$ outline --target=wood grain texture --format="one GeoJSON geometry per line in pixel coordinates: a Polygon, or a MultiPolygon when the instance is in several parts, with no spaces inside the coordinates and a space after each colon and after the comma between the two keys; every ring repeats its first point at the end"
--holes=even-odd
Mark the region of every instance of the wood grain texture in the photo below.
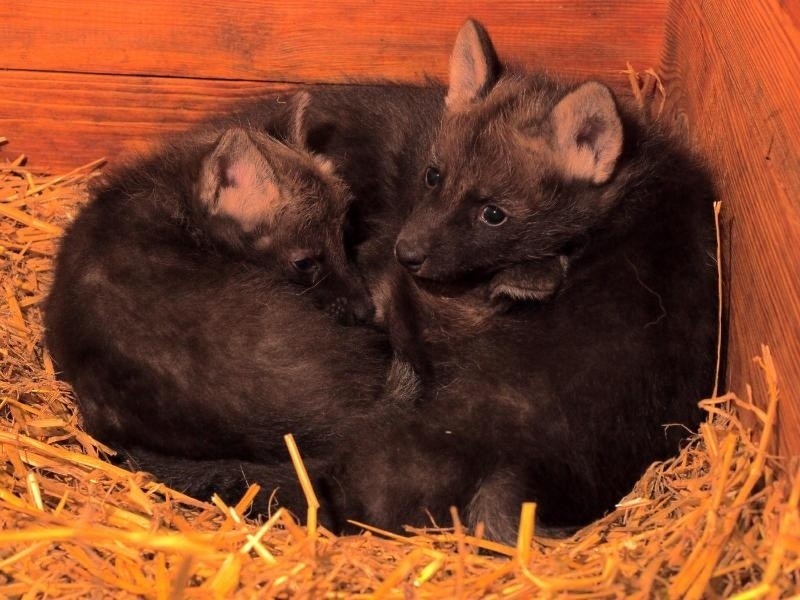
{"type": "Polygon", "coordinates": [[[0,95],[0,135],[9,139],[10,143],[0,147],[0,158],[13,158],[25,152],[37,167],[51,169],[55,172],[76,167],[101,157],[113,159],[122,153],[135,149],[141,149],[164,134],[187,129],[194,123],[223,107],[276,91],[292,89],[284,84],[162,78],[0,71],[0,88],[15,92],[0,95]]]}
{"type": "Polygon", "coordinates": [[[662,40],[667,1],[599,3],[591,0],[492,3],[488,1],[454,2],[345,1],[332,3],[257,1],[196,3],[185,1],[166,3],[149,0],[141,2],[71,3],[35,0],[20,8],[0,2],[0,20],[4,26],[0,84],[15,93],[0,95],[0,133],[13,141],[0,152],[0,156],[23,150],[52,169],[73,168],[76,163],[114,154],[164,133],[177,130],[232,102],[274,87],[273,82],[341,82],[382,78],[419,81],[427,74],[444,78],[455,33],[469,14],[486,22],[502,56],[580,77],[617,78],[627,60],[644,69],[657,63],[662,40]]]}
{"type": "Polygon", "coordinates": [[[731,389],[744,392],[746,382],[758,383],[761,379],[752,362],[753,355],[760,354],[760,343],[767,343],[776,357],[782,394],[779,417],[782,451],[800,455],[800,201],[800,78],[800,38],[796,8],[788,11],[789,4],[775,0],[755,0],[744,3],[711,0],[686,2],[674,0],[668,18],[662,67],[672,117],[706,153],[717,173],[724,209],[731,224],[731,250],[729,380],[731,389]]]}
{"type": "Polygon", "coordinates": [[[662,44],[667,0],[575,0],[568,2],[557,0],[465,1],[346,0],[339,2],[256,0],[194,2],[187,0],[164,2],[158,0],[90,2],[32,0],[21,6],[11,2],[0,2],[0,21],[3,25],[1,68],[71,72],[299,82],[344,82],[351,78],[384,78],[419,81],[426,74],[444,77],[447,71],[447,59],[459,27],[470,15],[485,22],[502,55],[579,76],[625,67],[626,59],[646,67],[656,64],[662,44]]]}
{"type": "MultiPolygon", "coordinates": [[[[201,119],[227,109],[235,104],[279,91],[290,91],[298,86],[289,84],[160,77],[79,74],[15,71],[0,71],[0,88],[15,91],[10,94],[0,94],[0,136],[8,138],[10,143],[0,147],[0,158],[14,158],[24,151],[36,165],[58,171],[72,168],[105,156],[112,161],[119,155],[133,149],[141,149],[166,134],[184,130],[201,119]]],[[[631,93],[625,76],[617,71],[605,79],[623,96],[631,93]]]]}

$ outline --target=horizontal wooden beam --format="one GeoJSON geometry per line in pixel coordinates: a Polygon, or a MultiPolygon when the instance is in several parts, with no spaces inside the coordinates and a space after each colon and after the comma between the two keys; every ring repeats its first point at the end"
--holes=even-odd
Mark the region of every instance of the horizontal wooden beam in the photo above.
{"type": "Polygon", "coordinates": [[[14,91],[0,95],[0,135],[9,139],[9,143],[0,147],[0,158],[12,158],[25,152],[37,166],[54,170],[71,169],[81,164],[103,157],[113,160],[125,152],[143,148],[168,133],[184,130],[203,118],[228,106],[292,87],[282,84],[143,77],[0,71],[0,89],[14,91]]]}
{"type": "MultiPolygon", "coordinates": [[[[184,130],[206,117],[230,109],[238,104],[280,91],[290,92],[298,86],[291,84],[181,78],[12,71],[0,71],[0,88],[14,91],[0,95],[0,136],[8,138],[10,143],[0,147],[0,158],[13,158],[24,152],[39,166],[55,170],[72,169],[81,164],[103,157],[113,160],[126,152],[144,148],[168,134],[184,130]]],[[[623,95],[630,94],[627,77],[617,70],[607,81],[623,95]]]]}
{"type": "Polygon", "coordinates": [[[503,56],[578,77],[621,68],[628,59],[646,69],[657,62],[662,44],[667,1],[594,0],[486,1],[345,0],[340,2],[243,0],[195,2],[188,0],[87,1],[31,0],[23,4],[0,2],[0,21],[3,25],[1,68],[68,72],[294,82],[344,82],[354,78],[420,81],[426,75],[445,77],[448,57],[459,26],[470,16],[484,21],[503,56]]]}

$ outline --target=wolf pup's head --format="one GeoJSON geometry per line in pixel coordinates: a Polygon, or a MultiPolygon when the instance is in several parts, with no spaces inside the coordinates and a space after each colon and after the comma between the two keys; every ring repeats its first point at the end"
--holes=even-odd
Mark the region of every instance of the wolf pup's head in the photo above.
{"type": "MultiPolygon", "coordinates": [[[[305,288],[319,307],[333,314],[344,323],[371,320],[374,308],[362,279],[349,264],[344,245],[345,218],[352,198],[348,188],[335,173],[332,163],[291,141],[284,143],[261,132],[247,128],[230,128],[219,136],[213,148],[202,161],[196,196],[206,216],[212,236],[256,261],[278,270],[288,280],[305,288]]],[[[308,99],[302,92],[296,99],[299,105],[297,119],[302,119],[302,106],[308,99]]]]}
{"type": "Polygon", "coordinates": [[[449,83],[441,125],[431,149],[427,170],[419,175],[419,192],[414,209],[398,237],[395,248],[396,257],[415,277],[448,282],[469,274],[494,273],[517,264],[560,256],[578,235],[603,218],[618,196],[612,182],[623,145],[623,129],[615,100],[608,88],[594,81],[575,86],[563,86],[542,76],[503,71],[487,34],[479,24],[470,20],[460,29],[450,61],[449,83]]]}

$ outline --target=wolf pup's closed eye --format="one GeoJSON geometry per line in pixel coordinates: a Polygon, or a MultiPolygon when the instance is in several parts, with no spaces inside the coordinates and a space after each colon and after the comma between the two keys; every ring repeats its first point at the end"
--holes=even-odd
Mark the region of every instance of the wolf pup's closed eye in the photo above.
{"type": "MultiPolygon", "coordinates": [[[[234,501],[256,479],[269,491],[282,484],[281,500],[299,510],[299,489],[282,439],[291,431],[311,463],[330,456],[339,420],[373,411],[388,395],[414,393],[413,374],[394,367],[386,337],[370,327],[344,327],[326,311],[347,322],[371,319],[372,307],[366,288],[349,263],[344,246],[344,223],[352,195],[329,163],[289,137],[280,140],[243,122],[208,126],[172,141],[153,155],[114,169],[97,186],[61,243],[53,285],[45,307],[46,340],[61,377],[73,385],[85,430],[181,490],[200,495],[217,491],[234,501]]],[[[294,122],[302,121],[303,96],[293,99],[294,122]]]]}
{"type": "MultiPolygon", "coordinates": [[[[276,269],[290,281],[304,286],[320,307],[332,313],[345,323],[371,321],[373,309],[366,287],[347,260],[344,244],[344,224],[352,198],[348,188],[335,173],[333,165],[326,159],[308,152],[299,144],[287,145],[257,130],[233,127],[219,137],[213,149],[202,160],[195,190],[199,210],[212,237],[249,259],[276,269]]],[[[294,118],[302,119],[302,112],[294,118]]]]}

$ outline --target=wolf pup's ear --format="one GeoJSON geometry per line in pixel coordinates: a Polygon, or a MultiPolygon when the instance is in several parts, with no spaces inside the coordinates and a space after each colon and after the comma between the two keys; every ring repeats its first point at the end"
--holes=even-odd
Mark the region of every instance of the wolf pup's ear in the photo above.
{"type": "Polygon", "coordinates": [[[300,91],[295,94],[290,101],[291,105],[291,121],[288,140],[290,144],[299,149],[308,150],[307,130],[308,128],[307,116],[308,110],[311,103],[311,95],[306,91],[300,91]]]}
{"type": "Polygon", "coordinates": [[[199,198],[209,214],[231,218],[246,232],[252,231],[267,219],[279,197],[279,192],[274,173],[263,153],[244,129],[234,128],[226,131],[220,138],[215,148],[202,160],[198,191],[199,198]]]}
{"type": "Polygon", "coordinates": [[[296,149],[311,154],[319,167],[329,174],[333,174],[335,170],[332,162],[324,156],[329,142],[335,131],[335,126],[313,114],[311,110],[312,96],[308,91],[300,91],[295,94],[290,101],[291,107],[289,128],[287,142],[296,149]]]}
{"type": "Polygon", "coordinates": [[[597,82],[587,82],[565,96],[554,108],[550,117],[555,137],[556,152],[564,175],[571,178],[588,180],[596,184],[603,184],[610,178],[622,150],[623,140],[623,132],[622,125],[613,96],[607,87],[597,82]]]}
{"type": "Polygon", "coordinates": [[[337,123],[333,116],[314,106],[313,97],[308,91],[303,90],[294,94],[288,101],[288,119],[286,137],[288,143],[297,149],[317,154],[328,154],[330,145],[342,123],[337,123]]]}
{"type": "Polygon", "coordinates": [[[554,297],[561,287],[567,275],[569,267],[569,258],[563,254],[551,258],[529,263],[521,263],[500,271],[490,282],[490,299],[496,304],[531,301],[545,302],[554,297]]]}
{"type": "Polygon", "coordinates": [[[445,102],[447,109],[457,111],[467,106],[484,95],[496,81],[500,73],[500,66],[493,46],[488,34],[481,24],[470,18],[460,29],[450,58],[449,71],[449,86],[445,102]]]}

